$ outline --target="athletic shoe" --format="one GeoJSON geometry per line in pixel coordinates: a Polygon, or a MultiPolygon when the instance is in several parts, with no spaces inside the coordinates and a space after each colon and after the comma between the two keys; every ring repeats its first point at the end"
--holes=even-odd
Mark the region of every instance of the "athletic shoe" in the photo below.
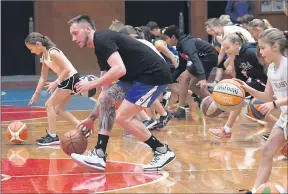
{"type": "Polygon", "coordinates": [[[52,137],[47,131],[46,129],[46,131],[47,135],[44,137],[39,138],[41,139],[36,140],[36,142],[38,145],[45,146],[56,145],[60,145],[60,141],[58,135],[55,136],[57,137],[52,137]]]}
{"type": "Polygon", "coordinates": [[[262,138],[266,141],[267,141],[270,135],[270,133],[266,133],[262,135],[262,138]]]}
{"type": "Polygon", "coordinates": [[[107,155],[105,155],[102,149],[96,149],[96,148],[90,152],[81,155],[81,154],[72,153],[71,156],[74,161],[81,165],[95,169],[104,171],[106,167],[106,159],[107,155]]]}
{"type": "Polygon", "coordinates": [[[149,120],[147,120],[143,121],[143,123],[148,129],[152,129],[156,124],[157,126],[157,121],[153,119],[149,120]]]}
{"type": "Polygon", "coordinates": [[[154,157],[150,164],[144,165],[143,168],[146,171],[156,171],[161,170],[167,165],[176,159],[176,154],[167,147],[169,146],[165,145],[162,147],[158,147],[154,153],[154,157]]]}
{"type": "Polygon", "coordinates": [[[230,133],[226,133],[223,127],[219,127],[221,128],[210,128],[209,130],[210,134],[217,138],[231,138],[231,131],[230,133]]]}
{"type": "Polygon", "coordinates": [[[186,118],[186,113],[185,109],[184,109],[180,107],[179,106],[175,114],[174,113],[174,117],[180,120],[185,120],[186,118]]]}

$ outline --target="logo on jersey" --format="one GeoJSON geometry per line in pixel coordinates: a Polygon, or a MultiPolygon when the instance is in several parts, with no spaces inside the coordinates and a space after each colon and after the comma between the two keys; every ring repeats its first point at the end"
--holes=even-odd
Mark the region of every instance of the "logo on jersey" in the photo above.
{"type": "Polygon", "coordinates": [[[287,81],[280,81],[282,82],[278,82],[274,83],[275,88],[279,89],[282,88],[287,87],[288,86],[287,81]]]}
{"type": "Polygon", "coordinates": [[[240,66],[238,67],[245,71],[252,69],[254,67],[248,62],[241,62],[240,66]]]}

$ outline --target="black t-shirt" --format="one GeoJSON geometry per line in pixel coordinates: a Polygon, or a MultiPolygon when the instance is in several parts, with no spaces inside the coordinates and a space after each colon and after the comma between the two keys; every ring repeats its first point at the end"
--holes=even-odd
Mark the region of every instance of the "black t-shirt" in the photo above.
{"type": "MultiPolygon", "coordinates": [[[[179,64],[183,69],[187,64],[188,59],[192,62],[192,66],[195,71],[197,77],[201,80],[207,79],[206,78],[205,73],[205,69],[211,67],[203,67],[203,63],[206,62],[205,64],[209,64],[218,56],[216,50],[211,44],[206,41],[196,38],[195,38],[190,35],[189,35],[181,37],[178,41],[177,48],[180,54],[179,64]]],[[[217,64],[217,62],[215,62],[215,67],[217,64]]]]}
{"type": "Polygon", "coordinates": [[[171,73],[164,59],[160,56],[154,51],[146,45],[137,40],[126,35],[121,34],[110,30],[105,30],[103,31],[95,32],[94,36],[95,54],[97,56],[101,71],[108,71],[110,67],[107,61],[110,56],[115,52],[118,51],[123,61],[126,68],[126,74],[118,80],[121,80],[131,82],[138,82],[150,85],[161,85],[168,84],[172,83],[172,78],[171,73]]]}

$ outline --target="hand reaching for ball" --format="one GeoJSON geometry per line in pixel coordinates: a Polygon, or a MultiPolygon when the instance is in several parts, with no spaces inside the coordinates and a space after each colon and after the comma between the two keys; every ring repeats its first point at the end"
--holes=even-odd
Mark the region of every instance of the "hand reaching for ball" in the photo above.
{"type": "Polygon", "coordinates": [[[84,120],[78,125],[77,124],[77,128],[78,128],[82,131],[86,138],[88,138],[92,133],[93,135],[94,129],[94,120],[90,118],[88,118],[84,120]]]}

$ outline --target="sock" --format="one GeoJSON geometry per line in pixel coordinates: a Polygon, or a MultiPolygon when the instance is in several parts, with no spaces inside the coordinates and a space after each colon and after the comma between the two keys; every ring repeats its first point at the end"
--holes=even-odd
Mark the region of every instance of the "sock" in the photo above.
{"type": "Polygon", "coordinates": [[[227,133],[231,133],[231,129],[229,127],[225,125],[224,127],[223,127],[225,132],[227,133]]]}
{"type": "Polygon", "coordinates": [[[100,134],[98,134],[98,139],[96,147],[96,151],[98,149],[102,149],[105,155],[106,152],[107,144],[108,144],[109,136],[104,135],[100,134]]]}
{"type": "Polygon", "coordinates": [[[152,148],[153,151],[156,151],[156,148],[165,146],[156,138],[152,135],[151,136],[148,140],[143,143],[145,143],[152,148]]]}
{"type": "Polygon", "coordinates": [[[57,135],[54,133],[49,133],[50,136],[54,138],[56,138],[57,135]]]}
{"type": "Polygon", "coordinates": [[[164,113],[163,117],[167,116],[167,112],[165,110],[165,115],[164,113]]]}
{"type": "Polygon", "coordinates": [[[257,189],[257,188],[254,187],[251,191],[252,194],[256,193],[257,189]]]}

